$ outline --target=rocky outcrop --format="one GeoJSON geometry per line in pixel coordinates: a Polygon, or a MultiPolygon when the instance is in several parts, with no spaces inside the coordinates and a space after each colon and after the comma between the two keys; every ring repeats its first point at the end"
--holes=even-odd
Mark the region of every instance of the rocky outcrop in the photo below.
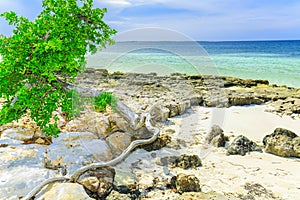
{"type": "Polygon", "coordinates": [[[210,144],[216,147],[224,147],[226,142],[225,136],[222,129],[217,125],[213,125],[211,129],[211,130],[206,137],[206,141],[210,144]]]}
{"type": "Polygon", "coordinates": [[[279,156],[286,157],[300,157],[300,137],[298,136],[293,132],[286,129],[280,128],[276,128],[272,134],[268,135],[263,138],[263,143],[265,148],[265,152],[274,154],[279,156]]]}
{"type": "MultiPolygon", "coordinates": [[[[116,95],[137,113],[141,113],[150,105],[159,105],[159,118],[163,121],[170,117],[181,114],[192,105],[199,105],[211,107],[226,107],[236,105],[260,104],[268,102],[272,104],[279,100],[284,100],[291,97],[295,103],[287,108],[289,111],[286,113],[295,113],[299,116],[299,107],[296,101],[300,99],[300,89],[297,89],[284,86],[271,85],[265,80],[245,80],[231,77],[204,75],[192,75],[173,74],[169,76],[159,76],[153,73],[149,74],[127,73],[110,74],[106,71],[99,69],[88,68],[85,73],[76,78],[78,84],[84,88],[93,88],[102,91],[108,91],[113,90],[116,95]]],[[[285,112],[278,109],[276,109],[280,112],[285,112]]]]}
{"type": "Polygon", "coordinates": [[[244,136],[240,135],[239,137],[238,135],[228,147],[227,150],[227,155],[241,155],[243,156],[252,151],[257,151],[261,152],[262,151],[260,147],[254,142],[249,140],[249,139],[244,136]]]}
{"type": "Polygon", "coordinates": [[[200,186],[200,182],[198,178],[192,175],[179,174],[176,176],[172,177],[171,182],[171,186],[175,188],[176,188],[177,192],[181,194],[185,192],[198,192],[201,190],[200,186]]]}
{"type": "Polygon", "coordinates": [[[272,103],[273,109],[268,110],[268,111],[276,113],[280,115],[289,115],[293,117],[299,116],[300,114],[300,100],[299,98],[295,98],[289,97],[285,99],[280,99],[272,103]]]}

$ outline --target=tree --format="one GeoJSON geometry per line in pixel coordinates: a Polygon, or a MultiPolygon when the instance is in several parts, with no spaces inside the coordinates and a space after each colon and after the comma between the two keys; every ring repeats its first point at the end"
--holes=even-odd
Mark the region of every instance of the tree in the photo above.
{"type": "MultiPolygon", "coordinates": [[[[30,117],[48,134],[57,136],[59,129],[56,122],[51,124],[49,119],[53,118],[52,113],[60,107],[69,118],[72,117],[72,96],[73,92],[67,88],[67,84],[72,83],[77,75],[85,70],[86,61],[85,56],[88,53],[95,53],[98,48],[103,48],[113,42],[111,36],[117,32],[110,28],[103,20],[106,9],[93,8],[93,0],[42,0],[43,10],[34,21],[30,21],[26,18],[21,16],[17,16],[15,12],[6,12],[0,15],[6,19],[9,23],[15,27],[12,36],[8,37],[0,35],[0,54],[2,57],[0,64],[0,97],[7,99],[0,112],[0,124],[5,124],[22,117],[25,113],[29,113],[30,117]]],[[[56,115],[53,120],[58,120],[56,115]]]]}

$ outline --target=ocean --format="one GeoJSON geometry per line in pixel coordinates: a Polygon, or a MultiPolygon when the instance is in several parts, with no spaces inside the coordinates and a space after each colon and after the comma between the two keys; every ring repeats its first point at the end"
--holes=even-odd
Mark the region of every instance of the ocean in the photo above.
{"type": "Polygon", "coordinates": [[[215,42],[197,42],[193,41],[165,42],[118,42],[114,45],[88,58],[88,66],[99,68],[106,68],[111,72],[115,71],[138,72],[155,72],[161,75],[173,73],[202,74],[209,74],[230,76],[248,79],[263,79],[267,80],[272,84],[285,85],[300,88],[300,40],[292,41],[237,41],[215,42]]]}

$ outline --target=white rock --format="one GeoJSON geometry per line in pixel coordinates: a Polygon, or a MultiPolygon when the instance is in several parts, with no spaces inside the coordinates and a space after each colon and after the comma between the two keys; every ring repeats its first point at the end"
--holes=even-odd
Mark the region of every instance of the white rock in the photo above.
{"type": "Polygon", "coordinates": [[[73,199],[80,200],[91,200],[93,199],[89,197],[85,191],[82,185],[74,183],[58,183],[60,184],[55,184],[49,188],[48,188],[46,192],[40,196],[37,197],[37,200],[54,200],[52,199],[59,200],[75,200],[73,199]]]}
{"type": "Polygon", "coordinates": [[[31,129],[21,128],[17,128],[19,129],[8,129],[4,131],[3,132],[1,136],[1,138],[6,139],[23,140],[29,139],[33,137],[34,133],[35,132],[31,129]]]}

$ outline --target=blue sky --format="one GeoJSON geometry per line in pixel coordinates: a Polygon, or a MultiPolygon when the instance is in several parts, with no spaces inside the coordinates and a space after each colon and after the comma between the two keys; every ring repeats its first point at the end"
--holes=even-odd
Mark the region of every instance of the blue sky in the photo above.
{"type": "MultiPolygon", "coordinates": [[[[112,27],[116,29],[121,33],[133,29],[149,27],[166,28],[180,32],[195,40],[207,41],[230,40],[253,40],[300,39],[300,0],[185,0],[187,1],[179,0],[95,0],[95,7],[104,7],[108,8],[108,12],[105,17],[105,21],[112,27]]],[[[35,18],[41,10],[41,1],[35,0],[0,0],[0,12],[12,10],[31,19],[35,18]]],[[[10,34],[11,30],[5,21],[0,19],[0,33],[7,35],[10,34]]]]}

